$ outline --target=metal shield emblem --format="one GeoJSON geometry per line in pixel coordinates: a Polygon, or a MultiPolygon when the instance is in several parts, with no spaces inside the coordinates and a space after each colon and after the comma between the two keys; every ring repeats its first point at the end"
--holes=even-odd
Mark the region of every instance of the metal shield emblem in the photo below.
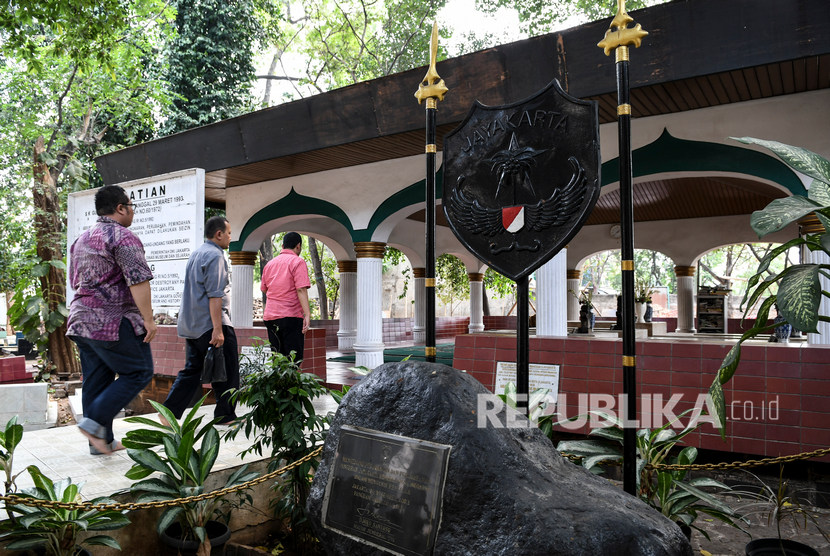
{"type": "Polygon", "coordinates": [[[487,265],[513,280],[527,276],[554,256],[575,236],[595,205],[600,189],[599,127],[597,102],[575,99],[563,91],[556,80],[526,100],[510,105],[491,107],[476,102],[464,122],[444,138],[444,176],[443,207],[453,232],[466,247],[487,265]]]}

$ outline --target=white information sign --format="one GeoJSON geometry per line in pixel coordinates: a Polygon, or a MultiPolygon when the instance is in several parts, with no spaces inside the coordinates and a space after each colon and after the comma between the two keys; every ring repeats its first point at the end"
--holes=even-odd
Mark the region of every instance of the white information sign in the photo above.
{"type": "MultiPolygon", "coordinates": [[[[529,393],[539,388],[546,388],[550,390],[547,399],[550,404],[555,404],[558,397],[559,365],[529,364],[529,393]]],[[[517,379],[516,362],[497,362],[494,393],[500,394],[504,392],[504,389],[509,381],[516,385],[517,379]]]]}
{"type": "MultiPolygon", "coordinates": [[[[190,169],[117,184],[123,187],[136,209],[130,230],[140,238],[144,246],[146,257],[154,276],[151,285],[153,310],[157,312],[169,312],[178,310],[183,289],[186,263],[192,251],[203,243],[204,219],[204,169],[190,169]]],[[[71,246],[81,233],[93,225],[97,219],[94,203],[96,189],[69,194],[68,200],[67,245],[71,246]]],[[[72,294],[71,288],[67,287],[67,303],[71,300],[72,294]]]]}

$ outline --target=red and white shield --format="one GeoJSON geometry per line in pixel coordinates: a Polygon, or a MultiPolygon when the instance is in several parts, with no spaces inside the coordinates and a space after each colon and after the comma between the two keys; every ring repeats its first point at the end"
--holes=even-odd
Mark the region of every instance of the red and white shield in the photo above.
{"type": "Polygon", "coordinates": [[[524,225],[524,206],[515,206],[502,208],[502,223],[504,228],[511,233],[517,233],[524,225]]]}

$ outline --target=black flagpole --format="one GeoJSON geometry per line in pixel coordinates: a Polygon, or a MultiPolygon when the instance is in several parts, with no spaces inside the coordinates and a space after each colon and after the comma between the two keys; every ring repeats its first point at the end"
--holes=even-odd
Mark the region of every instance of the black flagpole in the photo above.
{"type": "Polygon", "coordinates": [[[522,276],[517,281],[517,318],[518,322],[517,329],[516,372],[517,380],[517,410],[528,417],[529,403],[529,276],[522,276]]]}
{"type": "Polygon", "coordinates": [[[625,12],[625,0],[618,0],[618,10],[603,40],[598,45],[608,56],[613,49],[616,60],[618,131],[620,170],[621,267],[622,273],[623,364],[624,424],[623,475],[624,491],[636,496],[636,429],[634,424],[637,416],[635,341],[634,298],[634,261],[632,169],[630,140],[631,108],[629,101],[629,45],[640,46],[642,38],[648,34],[639,24],[632,28],[626,27],[634,20],[625,12]]]}
{"type": "Polygon", "coordinates": [[[448,89],[436,71],[436,63],[438,44],[438,32],[437,23],[434,23],[430,43],[430,63],[429,68],[415,95],[419,103],[425,100],[426,114],[426,170],[425,219],[426,223],[425,274],[425,357],[427,362],[436,362],[435,304],[435,199],[435,161],[437,150],[436,139],[436,122],[437,102],[443,98],[448,89]]]}

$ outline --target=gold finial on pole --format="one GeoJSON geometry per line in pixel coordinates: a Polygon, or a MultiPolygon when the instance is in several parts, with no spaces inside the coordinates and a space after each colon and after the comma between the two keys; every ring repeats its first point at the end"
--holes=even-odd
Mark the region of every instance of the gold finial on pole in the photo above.
{"type": "Polygon", "coordinates": [[[648,32],[644,31],[639,24],[632,28],[627,28],[628,24],[634,21],[632,17],[625,11],[625,0],[618,0],[618,10],[610,25],[609,29],[606,31],[604,39],[596,45],[603,49],[606,56],[610,55],[611,51],[620,46],[626,46],[634,44],[635,48],[640,46],[642,38],[648,35],[648,32]]]}
{"type": "Polygon", "coordinates": [[[437,22],[434,22],[430,43],[430,63],[429,68],[415,95],[419,104],[425,99],[436,98],[439,100],[443,100],[445,93],[449,90],[437,72],[436,68],[438,45],[438,31],[437,22]]]}

